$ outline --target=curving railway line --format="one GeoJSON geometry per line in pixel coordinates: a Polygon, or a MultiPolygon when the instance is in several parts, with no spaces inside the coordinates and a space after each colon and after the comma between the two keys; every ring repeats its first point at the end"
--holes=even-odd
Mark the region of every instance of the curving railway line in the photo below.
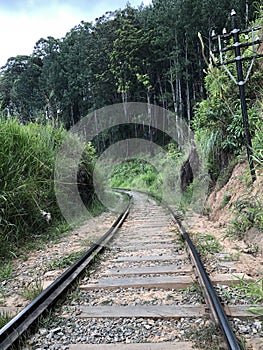
{"type": "Polygon", "coordinates": [[[198,340],[209,329],[213,329],[213,343],[207,345],[211,349],[242,349],[231,327],[228,316],[234,317],[236,311],[229,308],[226,313],[217,296],[213,284],[232,282],[233,276],[227,274],[208,276],[194,245],[179,219],[170,207],[164,208],[145,194],[136,192],[132,194],[130,203],[113,225],[87,252],[4,327],[0,331],[0,350],[19,346],[24,349],[117,350],[151,350],[162,350],[202,348],[198,340]],[[23,334],[36,323],[37,319],[58,302],[60,306],[53,312],[57,315],[48,327],[53,330],[48,337],[45,329],[29,335],[22,345],[18,345],[23,334]],[[67,290],[71,291],[69,298],[64,296],[67,290]],[[199,293],[197,298],[196,289],[199,293]]]}

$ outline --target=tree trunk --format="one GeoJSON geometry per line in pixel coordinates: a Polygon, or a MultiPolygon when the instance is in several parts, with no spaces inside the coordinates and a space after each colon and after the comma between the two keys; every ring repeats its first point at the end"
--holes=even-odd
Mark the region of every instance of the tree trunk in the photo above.
{"type": "Polygon", "coordinates": [[[171,59],[170,62],[170,78],[169,82],[171,87],[172,95],[173,104],[174,112],[177,113],[176,95],[175,93],[174,84],[174,79],[172,71],[171,63],[171,59]]]}
{"type": "Polygon", "coordinates": [[[185,58],[186,76],[186,97],[187,115],[188,125],[190,128],[191,117],[191,113],[190,96],[189,82],[188,75],[189,77],[188,64],[188,44],[186,39],[185,46],[185,58]]]}

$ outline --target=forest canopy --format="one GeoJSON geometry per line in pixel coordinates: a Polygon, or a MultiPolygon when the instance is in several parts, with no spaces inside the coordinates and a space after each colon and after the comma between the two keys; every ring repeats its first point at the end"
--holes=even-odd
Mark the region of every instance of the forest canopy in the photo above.
{"type": "Polygon", "coordinates": [[[30,56],[18,56],[9,58],[5,66],[1,68],[0,81],[0,109],[7,115],[16,116],[22,121],[55,120],[69,128],[90,112],[104,106],[124,101],[149,102],[171,110],[191,121],[194,106],[206,96],[204,77],[205,64],[203,54],[208,55],[210,44],[210,33],[213,26],[219,34],[225,26],[229,31],[231,27],[230,10],[235,7],[241,29],[256,17],[256,9],[253,0],[223,0],[219,2],[215,0],[200,1],[186,0],[153,0],[153,5],[136,9],[127,4],[126,8],[106,13],[92,23],[83,21],[72,29],[61,39],[51,37],[39,39],[30,56]],[[205,46],[204,53],[197,35],[199,31],[202,35],[205,46]]]}

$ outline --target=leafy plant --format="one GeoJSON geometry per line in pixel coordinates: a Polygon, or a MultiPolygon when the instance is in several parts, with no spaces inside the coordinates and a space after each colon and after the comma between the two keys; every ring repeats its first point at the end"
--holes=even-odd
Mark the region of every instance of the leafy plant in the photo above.
{"type": "MultiPolygon", "coordinates": [[[[244,129],[237,86],[233,82],[222,67],[218,68],[209,65],[205,79],[205,85],[208,97],[196,105],[195,112],[195,116],[192,122],[196,137],[203,143],[208,162],[208,167],[212,180],[215,182],[220,175],[221,170],[226,168],[229,162],[233,157],[244,153],[245,145],[244,129]]],[[[260,82],[262,79],[262,67],[256,63],[250,75],[250,78],[246,86],[246,91],[250,132],[253,138],[252,142],[255,162],[261,165],[263,157],[262,150],[262,99],[263,91],[260,82]]],[[[258,10],[259,15],[255,25],[259,25],[262,17],[262,5],[258,10]]],[[[232,73],[236,76],[235,65],[227,66],[232,73]]],[[[251,55],[250,49],[245,49],[244,56],[251,55]]],[[[247,71],[249,68],[246,62],[243,69],[247,71]]],[[[246,39],[241,36],[241,41],[246,39]]]]}
{"type": "Polygon", "coordinates": [[[71,265],[72,264],[83,255],[85,251],[80,251],[71,253],[70,254],[58,259],[55,259],[51,260],[51,261],[47,267],[47,269],[53,270],[58,269],[62,269],[67,267],[71,265]]]}
{"type": "Polygon", "coordinates": [[[8,313],[1,313],[0,316],[0,328],[4,327],[12,318],[8,313]]]}
{"type": "Polygon", "coordinates": [[[28,300],[32,300],[36,298],[43,290],[43,284],[41,280],[42,279],[37,278],[37,279],[28,284],[27,286],[23,287],[23,289],[21,293],[22,297],[28,300]]]}
{"type": "Polygon", "coordinates": [[[239,283],[236,285],[235,283],[235,288],[244,292],[245,292],[246,296],[253,302],[257,303],[262,301],[263,299],[263,280],[262,278],[252,282],[245,281],[244,278],[239,277],[237,276],[239,283]]]}
{"type": "Polygon", "coordinates": [[[155,168],[151,165],[146,162],[139,159],[134,159],[121,164],[117,165],[111,177],[110,184],[111,187],[132,188],[149,191],[157,192],[158,182],[159,177],[157,172],[155,168]]]}
{"type": "MultiPolygon", "coordinates": [[[[0,226],[0,254],[2,261],[9,258],[16,256],[18,250],[24,247],[29,243],[33,241],[32,236],[39,237],[45,232],[55,232],[57,226],[64,222],[60,211],[58,207],[54,187],[54,180],[53,176],[56,157],[59,147],[66,133],[65,129],[61,127],[54,128],[51,124],[42,125],[30,123],[23,125],[18,120],[12,119],[5,119],[0,116],[0,226]]],[[[89,202],[93,197],[94,188],[91,182],[91,174],[95,159],[94,150],[91,145],[87,145],[81,163],[82,184],[85,185],[85,202],[89,202]]]]}
{"type": "Polygon", "coordinates": [[[227,193],[225,193],[223,197],[222,201],[219,208],[222,209],[228,204],[231,199],[231,194],[227,193]]]}
{"type": "Polygon", "coordinates": [[[200,254],[201,255],[205,256],[208,254],[214,254],[219,253],[222,249],[218,241],[213,235],[207,234],[203,235],[199,234],[197,234],[194,236],[194,240],[196,244],[197,249],[200,254]]]}
{"type": "Polygon", "coordinates": [[[252,227],[254,227],[259,230],[263,232],[263,208],[261,200],[258,198],[249,197],[246,195],[237,200],[234,204],[233,202],[235,218],[231,222],[228,229],[228,235],[235,237],[242,238],[245,232],[252,227]]]}
{"type": "Polygon", "coordinates": [[[0,282],[11,278],[12,277],[12,273],[13,269],[12,263],[8,262],[10,263],[6,263],[2,265],[4,266],[0,266],[0,282]]]}
{"type": "Polygon", "coordinates": [[[215,325],[211,323],[207,324],[209,325],[204,325],[197,327],[191,327],[186,333],[187,338],[193,341],[196,347],[206,350],[211,350],[209,349],[218,350],[222,350],[222,346],[223,340],[220,336],[220,333],[215,325]]]}
{"type": "Polygon", "coordinates": [[[263,103],[261,103],[261,118],[259,118],[259,120],[257,124],[254,137],[252,141],[253,149],[253,159],[256,163],[262,167],[263,167],[263,123],[263,103]]]}

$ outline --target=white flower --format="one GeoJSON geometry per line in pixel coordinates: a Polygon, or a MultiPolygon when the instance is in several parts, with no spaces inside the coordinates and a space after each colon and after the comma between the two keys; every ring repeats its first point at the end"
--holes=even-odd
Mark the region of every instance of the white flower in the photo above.
{"type": "Polygon", "coordinates": [[[50,224],[51,218],[51,214],[45,211],[41,210],[40,211],[42,216],[44,217],[48,224],[49,222],[50,224]]]}

